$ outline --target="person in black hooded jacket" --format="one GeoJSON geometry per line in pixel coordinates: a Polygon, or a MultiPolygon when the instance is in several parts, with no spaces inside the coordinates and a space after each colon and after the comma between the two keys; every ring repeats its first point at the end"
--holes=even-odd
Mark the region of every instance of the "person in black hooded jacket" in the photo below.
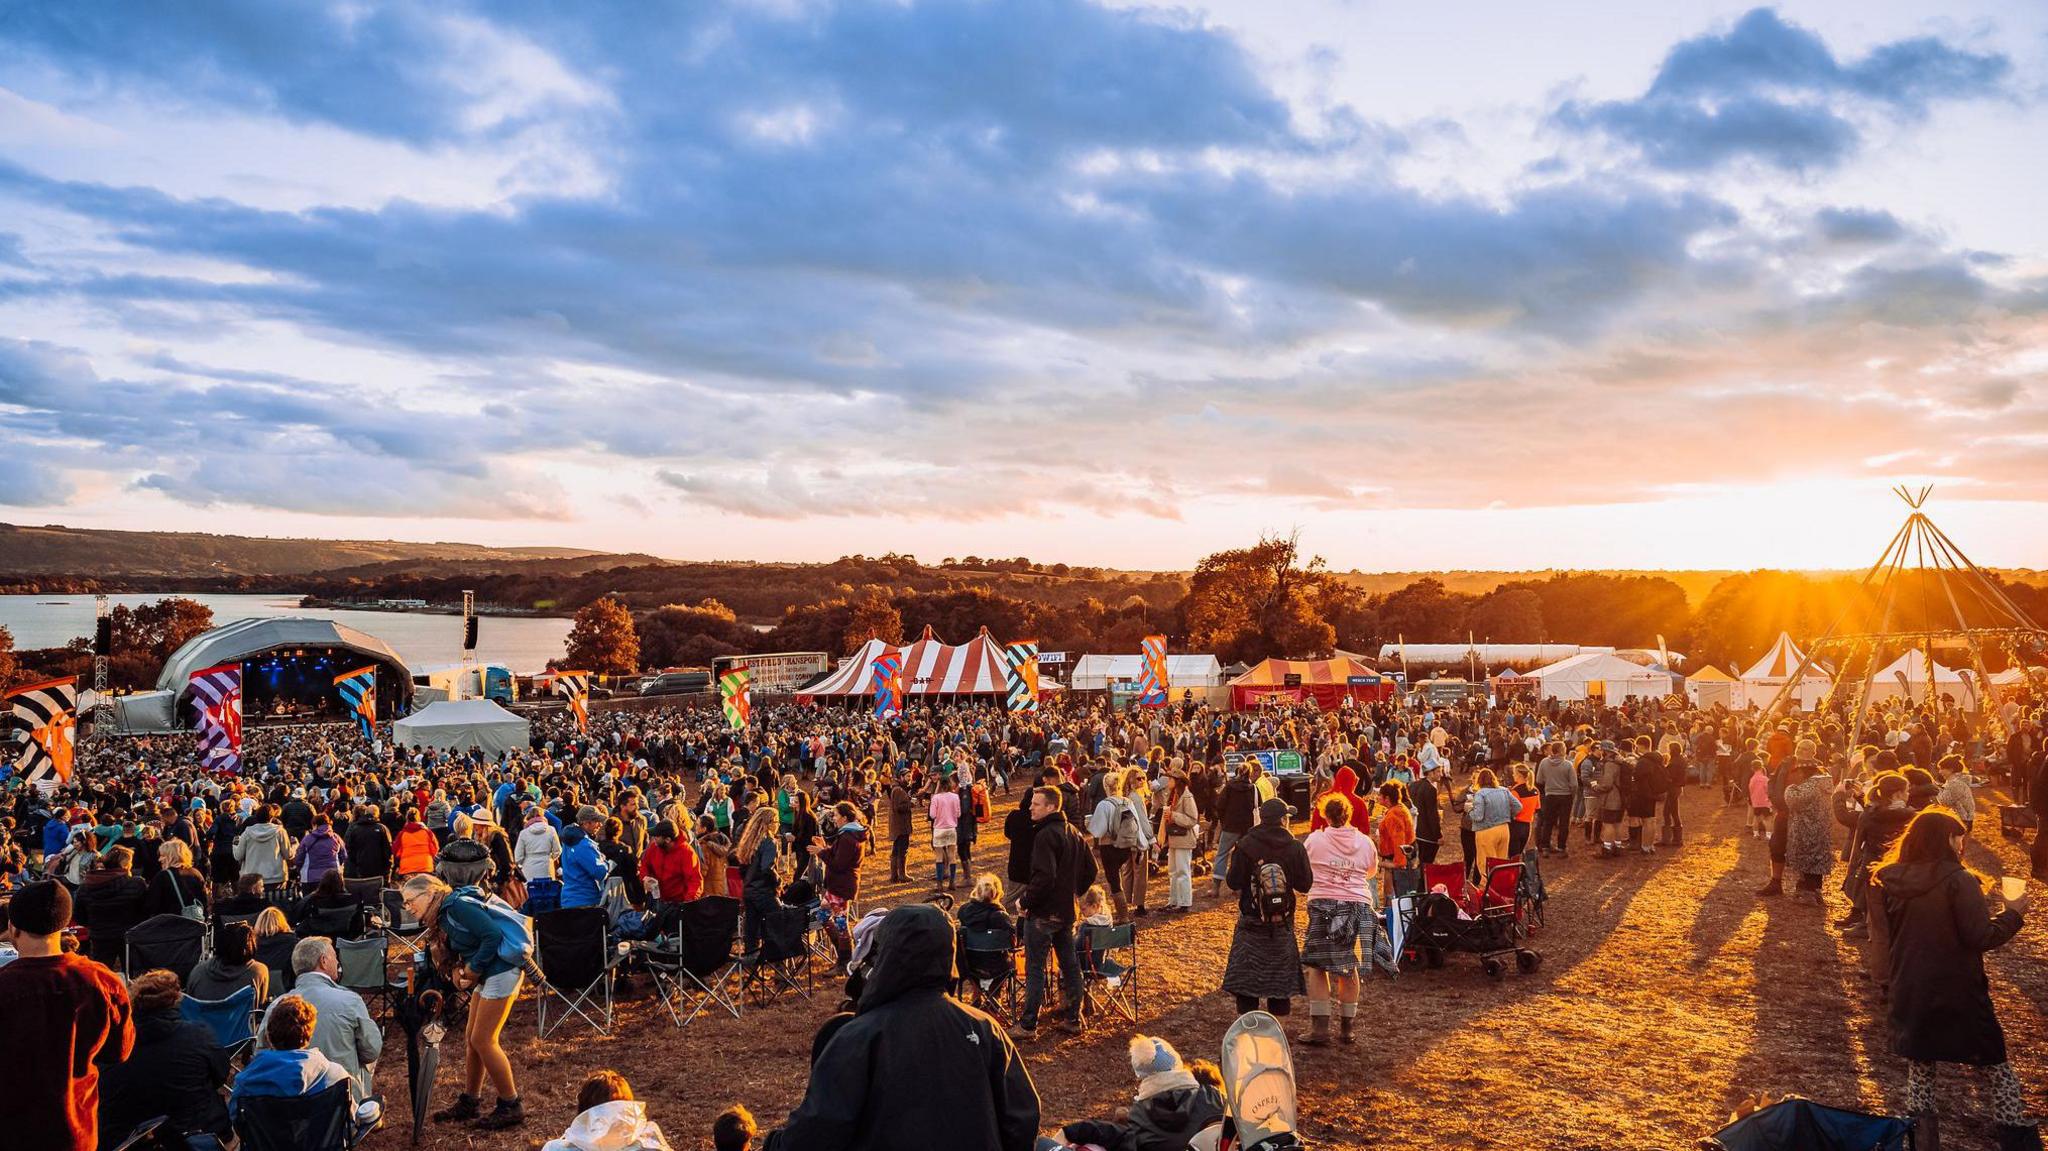
{"type": "Polygon", "coordinates": [[[158,970],[139,975],[130,990],[137,1039],[128,1060],[103,1067],[100,1074],[98,1124],[101,1147],[115,1146],[139,1124],[156,1116],[166,1116],[166,1129],[181,1135],[208,1134],[225,1140],[231,1128],[222,1089],[229,1077],[228,1054],[207,1026],[184,1019],[179,1008],[181,993],[176,973],[158,970]]]}
{"type": "Polygon", "coordinates": [[[1915,817],[1885,865],[1876,871],[1874,896],[1881,896],[1889,940],[1891,1050],[1908,1061],[1907,1108],[1919,1118],[1921,1147],[1939,1147],[1936,1075],[1940,1063],[1962,1063],[1987,1070],[1999,1148],[2042,1148],[2037,1128],[2025,1113],[2023,1086],[2008,1062],[2005,1039],[1989,989],[1982,954],[2006,944],[2021,928],[2024,895],[1992,915],[1984,890],[1985,879],[1963,866],[1960,856],[1967,829],[1960,819],[1944,807],[1932,807],[1915,817]]]}
{"type": "Polygon", "coordinates": [[[951,1151],[1033,1151],[1041,1118],[1037,1091],[1020,1056],[995,1020],[945,993],[954,978],[955,929],[943,911],[925,904],[891,910],[876,931],[874,968],[864,985],[855,1014],[834,1027],[812,1066],[804,1099],[765,1143],[766,1151],[867,1151],[931,1145],[936,1137],[951,1151]]]}

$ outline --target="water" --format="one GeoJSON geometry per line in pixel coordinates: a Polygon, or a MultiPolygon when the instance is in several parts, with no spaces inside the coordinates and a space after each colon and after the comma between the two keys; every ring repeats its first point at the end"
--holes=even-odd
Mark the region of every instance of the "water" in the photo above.
{"type": "MultiPolygon", "coordinates": [[[[216,625],[245,618],[289,616],[326,618],[385,640],[414,671],[460,662],[462,627],[460,616],[371,611],[302,609],[297,595],[166,593],[110,595],[111,605],[139,606],[173,594],[192,599],[211,607],[216,625]]],[[[17,649],[56,647],[93,633],[94,603],[93,596],[31,595],[0,595],[0,625],[11,631],[17,649]]],[[[565,618],[485,616],[479,620],[479,660],[504,664],[520,675],[543,671],[548,660],[562,657],[571,621],[565,618]]]]}

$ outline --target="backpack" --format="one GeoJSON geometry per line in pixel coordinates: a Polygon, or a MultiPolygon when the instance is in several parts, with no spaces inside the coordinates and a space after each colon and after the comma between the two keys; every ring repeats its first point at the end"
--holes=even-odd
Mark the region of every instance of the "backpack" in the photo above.
{"type": "Polygon", "coordinates": [[[464,886],[453,891],[448,898],[465,898],[477,904],[492,917],[499,934],[498,953],[499,958],[523,968],[532,954],[534,946],[530,919],[494,894],[489,894],[474,886],[464,886]]]}
{"type": "Polygon", "coordinates": [[[1117,804],[1117,813],[1112,832],[1115,847],[1127,850],[1136,849],[1142,846],[1143,831],[1133,805],[1126,799],[1117,804]]]}
{"type": "Polygon", "coordinates": [[[1276,859],[1254,860],[1250,886],[1259,921],[1268,925],[1291,924],[1294,907],[1294,897],[1284,868],[1276,859]]]}

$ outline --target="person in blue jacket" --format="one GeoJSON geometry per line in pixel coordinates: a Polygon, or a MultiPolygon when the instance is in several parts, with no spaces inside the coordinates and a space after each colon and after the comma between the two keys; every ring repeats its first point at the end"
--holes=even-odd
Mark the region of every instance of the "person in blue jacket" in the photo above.
{"type": "Polygon", "coordinates": [[[227,1104],[230,1115],[238,1118],[243,1100],[254,1097],[296,1097],[310,1095],[351,1079],[347,1070],[310,1044],[317,1018],[316,1008],[303,998],[288,996],[277,1001],[266,1018],[264,1036],[270,1047],[257,1052],[236,1078],[227,1104]]]}
{"type": "Polygon", "coordinates": [[[474,1121],[483,1130],[502,1130],[524,1123],[525,1114],[511,1066],[499,1038],[510,1010],[523,982],[525,957],[517,943],[530,950],[531,937],[523,916],[471,885],[453,889],[432,874],[420,873],[407,879],[401,889],[406,909],[427,927],[428,953],[437,970],[462,990],[474,989],[466,1033],[463,1089],[454,1104],[432,1114],[436,1122],[474,1121]],[[499,1098],[489,1114],[481,1113],[480,1088],[487,1075],[499,1098]]]}
{"type": "Polygon", "coordinates": [[[568,908],[600,906],[611,866],[598,847],[596,835],[603,818],[595,807],[584,805],[577,810],[577,823],[561,831],[562,854],[560,861],[562,890],[561,907],[568,908]]]}

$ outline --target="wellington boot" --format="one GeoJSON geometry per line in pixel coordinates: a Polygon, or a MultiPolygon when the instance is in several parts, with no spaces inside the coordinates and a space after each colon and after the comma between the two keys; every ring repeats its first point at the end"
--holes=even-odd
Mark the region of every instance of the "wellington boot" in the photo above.
{"type": "Polygon", "coordinates": [[[1931,1112],[1915,1115],[1916,1126],[1913,1138],[1913,1151],[1941,1151],[1940,1124],[1938,1114],[1931,1112]]]}
{"type": "Polygon", "coordinates": [[[1330,1016],[1313,1013],[1311,1017],[1311,1032],[1301,1040],[1306,1046],[1325,1047],[1330,1044],[1330,1016]]]}

